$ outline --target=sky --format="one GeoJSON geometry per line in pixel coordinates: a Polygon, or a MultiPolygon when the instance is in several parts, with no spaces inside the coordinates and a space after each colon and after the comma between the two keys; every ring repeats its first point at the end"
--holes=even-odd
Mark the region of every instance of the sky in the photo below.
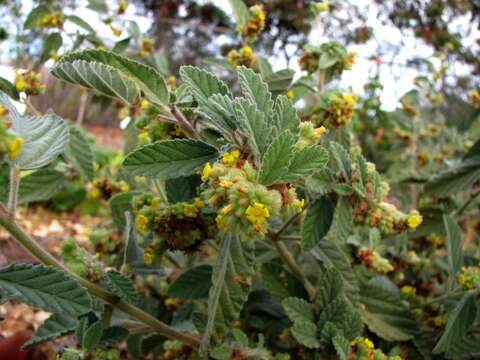
{"type": "MultiPolygon", "coordinates": [[[[401,64],[406,62],[412,54],[431,58],[433,63],[439,66],[439,60],[432,57],[432,50],[427,46],[423,45],[412,37],[410,39],[401,34],[399,30],[390,26],[383,25],[379,19],[376,6],[368,6],[371,0],[349,0],[365,9],[367,17],[367,24],[373,28],[377,39],[380,43],[399,43],[404,39],[405,48],[395,57],[395,62],[401,64]]],[[[400,96],[413,88],[413,79],[418,75],[417,71],[400,66],[380,66],[380,79],[384,87],[381,95],[382,105],[385,110],[395,110],[400,96]]],[[[338,86],[343,89],[349,89],[355,93],[362,94],[364,85],[368,80],[372,67],[376,66],[373,61],[368,59],[372,54],[378,53],[378,42],[370,41],[365,44],[349,46],[348,50],[357,52],[357,60],[351,71],[344,72],[338,86]]],[[[114,41],[119,40],[113,36],[109,27],[102,23],[95,12],[88,9],[80,4],[74,14],[85,20],[96,29],[99,36],[103,38],[108,38],[114,41]]],[[[314,23],[313,29],[309,37],[310,41],[314,46],[326,41],[334,40],[325,37],[322,31],[322,16],[328,16],[327,12],[318,16],[314,23]]],[[[142,32],[147,32],[151,25],[151,20],[147,17],[139,16],[135,14],[134,6],[129,6],[123,18],[127,20],[136,20],[142,32]]],[[[228,0],[212,0],[213,3],[220,7],[229,15],[234,17],[228,0]]],[[[269,58],[276,71],[287,66],[284,58],[269,58]]],[[[0,63],[5,63],[7,57],[6,48],[7,44],[4,42],[0,44],[0,63]]],[[[68,21],[64,29],[68,32],[74,33],[79,28],[68,21]]],[[[32,8],[32,0],[27,0],[22,3],[25,12],[32,8]]],[[[9,78],[13,76],[11,71],[7,71],[5,67],[0,69],[4,77],[9,78]]],[[[294,60],[290,62],[290,66],[300,75],[298,63],[294,60]]],[[[106,0],[115,9],[116,0],[106,0]]],[[[457,24],[451,26],[461,27],[462,23],[457,24]]],[[[79,0],[86,5],[87,0],[79,0]]],[[[472,35],[472,41],[476,37],[472,35]]],[[[461,72],[462,68],[457,70],[461,72]]]]}

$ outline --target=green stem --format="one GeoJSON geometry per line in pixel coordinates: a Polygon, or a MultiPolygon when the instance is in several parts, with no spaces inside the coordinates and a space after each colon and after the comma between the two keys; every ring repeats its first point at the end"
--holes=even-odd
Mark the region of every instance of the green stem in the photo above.
{"type": "Polygon", "coordinates": [[[15,164],[10,167],[9,185],[9,189],[8,210],[10,219],[15,220],[16,214],[16,209],[17,205],[19,188],[21,179],[20,174],[20,167],[15,164]]]}
{"type": "Polygon", "coordinates": [[[178,331],[135,306],[120,299],[115,295],[95,284],[71,272],[67,269],[49,253],[44,250],[36,241],[28,236],[13,220],[9,218],[6,210],[2,204],[0,207],[0,226],[4,227],[18,242],[22,246],[42,263],[56,268],[67,273],[77,281],[77,282],[88,290],[90,294],[106,302],[116,308],[148,326],[158,333],[171,339],[178,340],[194,348],[200,344],[200,340],[198,336],[184,333],[178,331]]]}
{"type": "Polygon", "coordinates": [[[311,299],[315,298],[316,291],[314,287],[306,277],[305,275],[298,265],[286,246],[282,242],[278,241],[274,241],[273,243],[275,247],[279,253],[281,257],[292,271],[301,281],[308,293],[311,299]]]}

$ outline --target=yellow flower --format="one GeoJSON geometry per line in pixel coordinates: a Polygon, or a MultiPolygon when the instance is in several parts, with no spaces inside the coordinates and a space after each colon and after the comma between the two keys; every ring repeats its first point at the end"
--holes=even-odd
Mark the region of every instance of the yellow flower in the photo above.
{"type": "Polygon", "coordinates": [[[88,197],[93,200],[95,200],[101,198],[102,194],[101,190],[96,187],[93,187],[88,194],[88,197]]]}
{"type": "Polygon", "coordinates": [[[148,128],[147,130],[146,128],[139,133],[137,137],[138,137],[138,139],[142,142],[146,142],[148,140],[149,136],[148,128]]]}
{"type": "Polygon", "coordinates": [[[9,159],[11,160],[15,160],[20,154],[23,147],[24,142],[23,138],[19,137],[16,137],[15,139],[8,144],[8,148],[7,153],[9,159]]]}
{"type": "Polygon", "coordinates": [[[467,281],[467,279],[465,275],[464,274],[460,274],[458,277],[458,280],[461,285],[465,285],[467,281]]]}
{"type": "Polygon", "coordinates": [[[245,46],[241,48],[242,55],[247,56],[251,56],[253,53],[253,51],[251,47],[249,46],[245,46]]]}
{"type": "Polygon", "coordinates": [[[149,222],[149,220],[145,215],[139,214],[136,216],[135,223],[137,230],[142,231],[142,232],[147,230],[149,222]]]}
{"type": "Polygon", "coordinates": [[[406,285],[401,288],[401,293],[405,295],[414,295],[416,292],[416,288],[412,286],[408,285],[406,285]]]}
{"type": "Polygon", "coordinates": [[[232,150],[234,151],[227,152],[223,155],[222,159],[222,163],[226,165],[234,165],[240,156],[240,151],[238,150],[232,150]]]}
{"type": "Polygon", "coordinates": [[[363,342],[365,346],[369,349],[374,349],[374,345],[372,341],[370,339],[366,338],[364,338],[363,342]]]}
{"type": "Polygon", "coordinates": [[[223,232],[227,232],[229,228],[228,223],[227,223],[222,215],[217,215],[216,219],[215,219],[217,226],[219,229],[225,231],[223,232]]]}
{"type": "Polygon", "coordinates": [[[212,169],[210,163],[207,163],[204,168],[202,172],[201,180],[204,182],[207,181],[210,175],[212,169]]]}
{"type": "Polygon", "coordinates": [[[151,202],[151,208],[154,209],[158,209],[159,207],[159,200],[156,198],[154,198],[151,202]]]}
{"type": "Polygon", "coordinates": [[[25,81],[21,79],[15,82],[15,86],[18,91],[21,91],[25,89],[26,85],[25,81]]]}
{"type": "Polygon", "coordinates": [[[124,182],[121,182],[120,185],[120,190],[123,192],[128,192],[130,188],[129,186],[130,185],[124,182]]]}
{"type": "Polygon", "coordinates": [[[198,216],[199,210],[194,204],[185,204],[183,208],[185,216],[193,218],[195,218],[198,216]]]}
{"type": "Polygon", "coordinates": [[[257,225],[263,225],[270,216],[270,212],[269,212],[268,208],[266,208],[264,204],[257,202],[253,203],[255,204],[249,206],[246,211],[246,216],[247,218],[252,224],[257,225]]]}
{"type": "Polygon", "coordinates": [[[144,253],[144,261],[146,265],[151,265],[153,262],[153,257],[151,253],[146,251],[144,253]]]}
{"type": "Polygon", "coordinates": [[[110,25],[110,28],[114,36],[118,37],[121,36],[122,32],[122,30],[117,28],[112,25],[110,25]]]}
{"type": "Polygon", "coordinates": [[[422,222],[422,218],[420,214],[415,210],[416,211],[412,211],[408,216],[407,220],[407,224],[409,228],[415,230],[422,222]]]}
{"type": "Polygon", "coordinates": [[[294,92],[292,90],[288,90],[287,93],[287,97],[290,99],[294,99],[295,97],[294,92]]]}
{"type": "Polygon", "coordinates": [[[327,130],[323,125],[319,127],[314,130],[317,137],[321,137],[327,130]]]}
{"type": "Polygon", "coordinates": [[[205,206],[204,203],[201,199],[202,198],[197,197],[194,199],[194,203],[193,203],[197,208],[201,209],[205,206]]]}
{"type": "Polygon", "coordinates": [[[221,187],[227,190],[231,188],[233,184],[232,182],[224,179],[220,181],[220,187],[221,187]]]}
{"type": "Polygon", "coordinates": [[[294,204],[295,208],[299,214],[300,213],[304,210],[303,209],[305,201],[304,199],[300,199],[302,200],[298,201],[294,204]]]}
{"type": "Polygon", "coordinates": [[[143,111],[144,110],[149,106],[149,102],[145,99],[142,99],[141,103],[140,101],[140,107],[143,111]]]}

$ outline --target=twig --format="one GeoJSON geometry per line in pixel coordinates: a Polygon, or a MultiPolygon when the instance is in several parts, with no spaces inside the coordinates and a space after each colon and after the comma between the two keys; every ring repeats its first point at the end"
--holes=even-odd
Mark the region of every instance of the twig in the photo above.
{"type": "Polygon", "coordinates": [[[158,333],[171,339],[178,340],[194,348],[198,347],[200,343],[199,337],[195,335],[180,332],[133,305],[120,299],[115,295],[95,284],[71,272],[67,269],[49,253],[42,248],[37,242],[28,235],[14,222],[6,217],[2,210],[0,213],[0,226],[4,227],[18,242],[23,247],[43,264],[54,267],[68,274],[84,287],[94,296],[103,300],[123,312],[145,324],[158,333]]]}
{"type": "Polygon", "coordinates": [[[10,166],[9,187],[9,191],[8,208],[9,218],[13,221],[15,221],[16,215],[16,209],[18,200],[18,196],[21,178],[20,173],[20,168],[17,164],[10,166]]]}
{"type": "Polygon", "coordinates": [[[462,215],[463,213],[468,207],[480,194],[480,190],[479,190],[476,192],[471,194],[470,197],[464,204],[457,212],[457,215],[462,215]]]}
{"type": "Polygon", "coordinates": [[[315,297],[316,291],[315,289],[298,265],[286,246],[281,242],[277,241],[273,243],[282,258],[295,275],[300,279],[312,300],[315,297]]]}
{"type": "Polygon", "coordinates": [[[173,105],[171,110],[173,115],[177,121],[179,125],[185,133],[187,135],[193,138],[200,138],[200,136],[197,131],[193,126],[185,117],[181,111],[179,110],[177,106],[173,105]]]}
{"type": "Polygon", "coordinates": [[[42,113],[38,110],[35,107],[30,100],[31,99],[27,96],[24,101],[24,102],[28,109],[29,109],[33,112],[35,116],[42,116],[42,113]]]}

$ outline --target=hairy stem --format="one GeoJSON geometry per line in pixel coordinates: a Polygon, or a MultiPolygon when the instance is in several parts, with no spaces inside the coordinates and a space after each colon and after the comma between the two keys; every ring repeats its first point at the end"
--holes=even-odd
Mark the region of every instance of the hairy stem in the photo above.
{"type": "Polygon", "coordinates": [[[9,192],[8,207],[9,219],[15,220],[18,197],[19,188],[21,179],[20,174],[20,168],[17,164],[10,167],[9,186],[9,192]]]}
{"type": "Polygon", "coordinates": [[[9,218],[6,210],[2,204],[0,207],[0,226],[4,227],[25,249],[39,260],[43,264],[57,268],[67,273],[77,281],[77,282],[88,290],[90,294],[102,300],[139,321],[147,325],[154,331],[171,339],[178,340],[192,347],[196,348],[200,343],[200,337],[184,333],[178,331],[135,306],[120,299],[115,295],[99,286],[88,281],[71,272],[49,253],[42,248],[37,242],[25,233],[13,220],[9,218]]]}

